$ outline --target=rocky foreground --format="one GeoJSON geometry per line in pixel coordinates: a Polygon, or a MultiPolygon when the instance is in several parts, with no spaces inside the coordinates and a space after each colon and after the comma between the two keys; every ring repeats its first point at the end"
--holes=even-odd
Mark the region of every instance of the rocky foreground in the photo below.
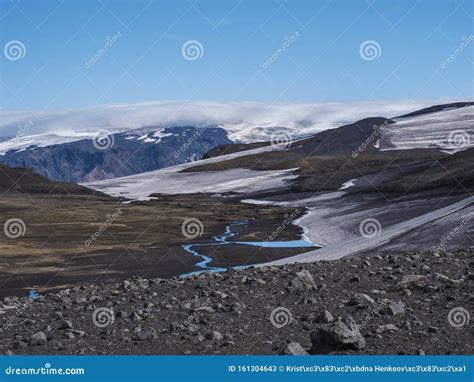
{"type": "Polygon", "coordinates": [[[0,307],[0,353],[9,354],[329,354],[472,354],[473,332],[470,320],[473,309],[474,251],[469,250],[453,253],[440,252],[381,256],[375,255],[330,262],[269,267],[200,275],[182,279],[131,279],[117,284],[83,286],[29,298],[6,297],[0,307]]]}

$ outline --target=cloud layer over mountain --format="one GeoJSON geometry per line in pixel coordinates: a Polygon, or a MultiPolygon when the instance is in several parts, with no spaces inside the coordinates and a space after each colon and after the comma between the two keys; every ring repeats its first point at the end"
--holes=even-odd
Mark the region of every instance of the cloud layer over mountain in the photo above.
{"type": "Polygon", "coordinates": [[[88,108],[56,111],[4,111],[0,113],[0,139],[46,134],[63,138],[69,141],[95,135],[99,131],[122,132],[132,129],[151,127],[164,127],[184,125],[199,126],[206,123],[215,124],[225,128],[229,132],[231,140],[245,142],[268,139],[274,127],[284,127],[289,129],[290,134],[301,135],[320,131],[371,116],[392,117],[431,105],[433,101],[356,102],[350,103],[272,103],[246,102],[186,102],[171,101],[167,102],[153,102],[137,104],[107,105],[88,108]]]}

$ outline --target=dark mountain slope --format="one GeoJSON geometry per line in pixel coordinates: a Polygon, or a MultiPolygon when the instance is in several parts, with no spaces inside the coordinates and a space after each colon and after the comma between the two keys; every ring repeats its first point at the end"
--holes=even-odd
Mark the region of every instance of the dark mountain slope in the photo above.
{"type": "Polygon", "coordinates": [[[422,109],[411,113],[396,117],[394,118],[402,118],[413,117],[425,114],[428,114],[445,110],[446,109],[452,109],[464,107],[469,106],[473,106],[474,102],[456,102],[458,103],[454,103],[437,105],[422,109]]]}
{"type": "Polygon", "coordinates": [[[75,184],[50,181],[32,170],[27,168],[12,168],[0,164],[0,192],[4,194],[14,194],[18,193],[39,194],[66,195],[92,195],[105,198],[110,199],[111,197],[100,192],[81,186],[75,184]]]}
{"type": "Polygon", "coordinates": [[[303,167],[313,159],[332,159],[336,157],[338,160],[351,158],[354,151],[358,150],[361,146],[365,144],[364,152],[370,153],[379,151],[373,147],[382,128],[393,123],[391,120],[378,117],[366,119],[334,129],[323,131],[309,138],[295,141],[290,143],[286,149],[277,150],[246,156],[211,164],[196,166],[185,170],[186,172],[205,171],[218,171],[224,169],[237,168],[242,167],[260,170],[286,169],[298,167],[303,167]]]}
{"type": "Polygon", "coordinates": [[[469,149],[446,157],[431,161],[415,169],[410,169],[399,176],[392,179],[377,186],[378,191],[398,192],[402,191],[405,192],[409,191],[411,192],[428,190],[433,189],[445,189],[462,192],[470,192],[474,191],[474,149],[469,149]]]}
{"type": "Polygon", "coordinates": [[[21,151],[9,151],[4,156],[0,156],[0,163],[15,167],[28,167],[50,179],[71,182],[83,182],[113,178],[141,173],[200,159],[204,153],[216,146],[232,142],[228,139],[226,130],[211,127],[201,128],[186,126],[161,129],[157,129],[151,132],[149,128],[131,133],[116,134],[112,136],[113,142],[110,148],[101,151],[93,145],[93,141],[89,139],[45,147],[34,147],[21,151]]]}

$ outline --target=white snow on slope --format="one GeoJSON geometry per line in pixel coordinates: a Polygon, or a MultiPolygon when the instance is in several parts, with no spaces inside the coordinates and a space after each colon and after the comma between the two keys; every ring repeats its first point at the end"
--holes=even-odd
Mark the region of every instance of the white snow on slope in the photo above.
{"type": "Polygon", "coordinates": [[[148,172],[125,177],[111,179],[83,184],[84,186],[101,191],[113,196],[119,196],[139,200],[148,200],[151,193],[176,194],[181,194],[203,192],[210,193],[237,192],[248,193],[285,187],[289,181],[298,177],[292,173],[297,169],[292,169],[276,171],[258,171],[240,168],[220,171],[187,172],[183,174],[182,170],[191,167],[219,162],[243,156],[269,151],[278,150],[278,147],[270,146],[263,147],[225,155],[148,172]]]}
{"type": "Polygon", "coordinates": [[[342,186],[338,189],[340,190],[344,190],[349,188],[355,185],[355,181],[358,179],[353,178],[355,179],[352,179],[348,181],[343,183],[342,186]]]}
{"type": "Polygon", "coordinates": [[[53,111],[0,111],[0,138],[11,138],[17,136],[32,136],[33,144],[44,146],[53,143],[52,136],[68,137],[71,141],[82,139],[82,133],[92,137],[99,132],[116,133],[150,127],[150,131],[154,131],[158,128],[189,125],[200,126],[207,124],[217,125],[226,129],[229,133],[230,139],[240,142],[268,141],[275,131],[275,127],[283,127],[292,136],[306,135],[347,124],[366,117],[377,116],[389,117],[413,111],[433,104],[433,101],[359,102],[337,103],[274,103],[252,102],[185,102],[171,101],[167,102],[151,102],[138,104],[106,105],[88,108],[53,111]]]}
{"type": "Polygon", "coordinates": [[[380,150],[416,149],[414,148],[432,148],[441,149],[450,153],[454,153],[474,146],[474,106],[470,106],[456,109],[447,109],[443,111],[412,117],[402,118],[396,119],[396,123],[387,127],[383,130],[380,145],[380,150]]]}
{"type": "Polygon", "coordinates": [[[43,134],[24,136],[19,136],[9,140],[4,141],[0,141],[0,156],[11,150],[24,150],[32,146],[43,147],[68,143],[84,139],[92,139],[97,133],[88,133],[84,132],[80,133],[76,133],[70,132],[69,134],[65,133],[57,134],[43,134]]]}
{"type": "Polygon", "coordinates": [[[302,263],[326,260],[334,260],[370,250],[378,247],[389,242],[393,239],[409,232],[423,225],[443,218],[449,215],[457,213],[466,209],[474,205],[474,197],[471,196],[465,199],[447,206],[398,223],[382,229],[380,235],[369,239],[360,235],[350,235],[336,224],[331,226],[326,220],[323,226],[326,230],[322,236],[317,236],[320,229],[322,220],[320,215],[325,212],[321,210],[314,214],[311,211],[300,220],[299,224],[306,228],[305,232],[309,233],[310,240],[316,243],[325,245],[326,247],[287,258],[264,264],[262,266],[275,265],[279,265],[298,262],[302,263]],[[329,242],[320,241],[322,239],[329,239],[329,242]],[[339,231],[329,231],[326,227],[339,231]]]}

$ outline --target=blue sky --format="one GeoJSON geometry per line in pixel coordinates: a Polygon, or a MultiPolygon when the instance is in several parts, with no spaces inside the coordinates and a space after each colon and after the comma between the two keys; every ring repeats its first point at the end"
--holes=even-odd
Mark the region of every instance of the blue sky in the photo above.
{"type": "Polygon", "coordinates": [[[76,108],[101,104],[129,103],[166,100],[190,100],[296,102],[349,101],[459,98],[472,100],[474,42],[469,38],[473,33],[473,3],[469,0],[352,1],[216,0],[210,1],[88,0],[66,1],[0,0],[0,43],[4,49],[1,58],[1,106],[3,110],[76,108]],[[192,61],[182,55],[183,44],[194,40],[203,46],[198,58],[192,61]],[[375,58],[369,61],[359,48],[367,41],[375,47],[375,58]],[[6,51],[12,42],[21,42],[19,59],[6,51]]]}

